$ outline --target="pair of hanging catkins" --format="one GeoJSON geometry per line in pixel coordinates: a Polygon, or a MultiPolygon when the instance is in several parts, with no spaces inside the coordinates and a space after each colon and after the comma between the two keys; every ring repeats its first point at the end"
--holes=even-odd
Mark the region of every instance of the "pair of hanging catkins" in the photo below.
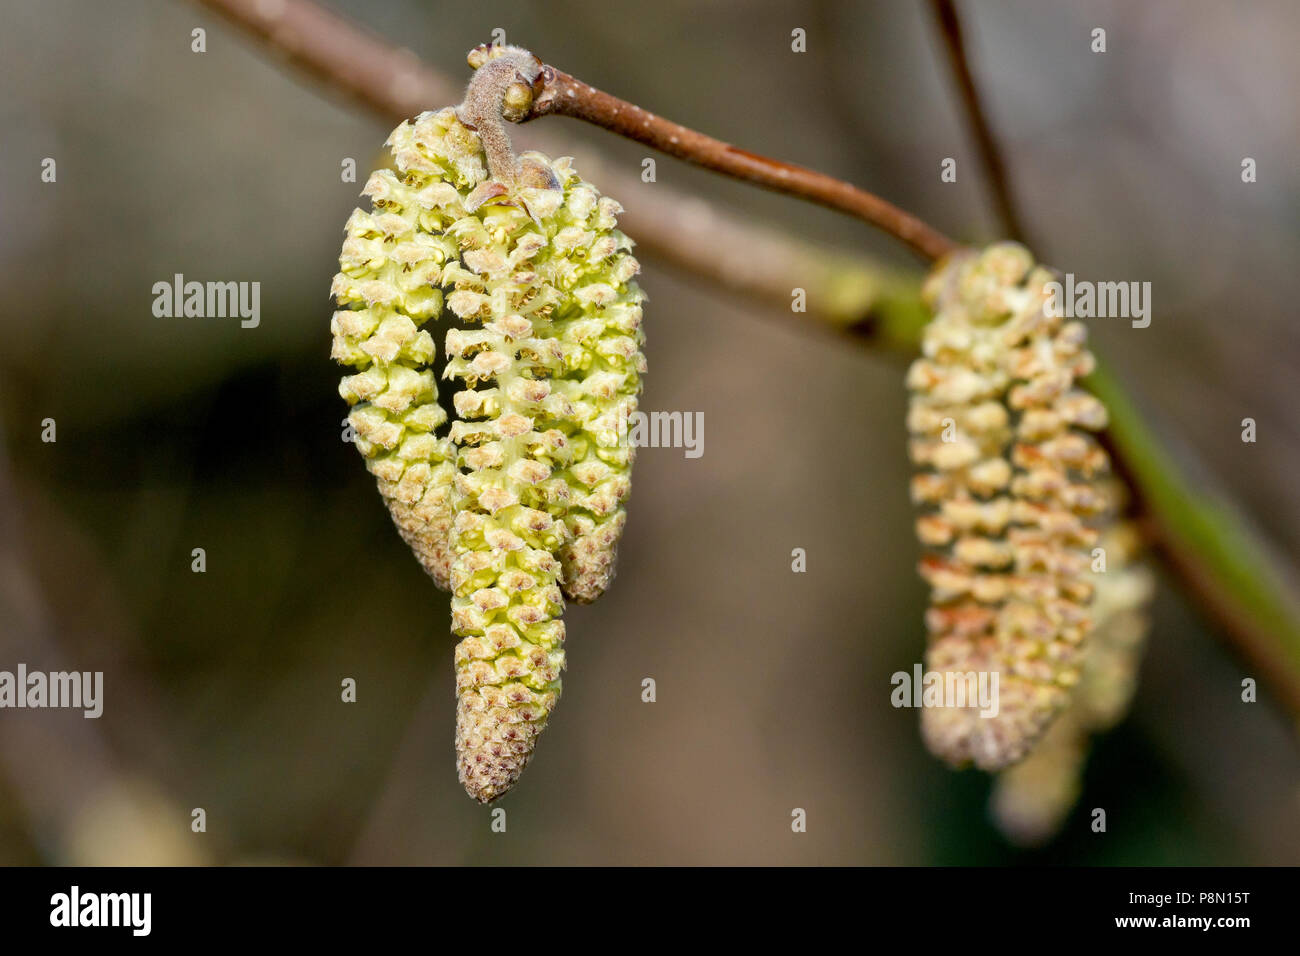
{"type": "Polygon", "coordinates": [[[350,217],[334,283],[333,358],[355,369],[341,384],[355,438],[400,534],[438,585],[451,591],[457,692],[456,750],[460,779],[470,796],[487,803],[510,789],[526,766],[560,694],[564,660],[564,599],[586,603],[600,596],[612,580],[634,452],[625,440],[645,369],[641,327],[643,295],[632,278],[640,271],[629,241],[615,226],[621,206],[578,177],[569,159],[511,153],[501,117],[528,107],[541,64],[530,53],[506,46],[476,49],[469,62],[478,69],[465,103],[405,121],[389,137],[394,167],[373,172],[363,191],[373,206],[350,217]],[[438,401],[432,319],[446,319],[444,377],[457,380],[452,423],[438,401]]]}

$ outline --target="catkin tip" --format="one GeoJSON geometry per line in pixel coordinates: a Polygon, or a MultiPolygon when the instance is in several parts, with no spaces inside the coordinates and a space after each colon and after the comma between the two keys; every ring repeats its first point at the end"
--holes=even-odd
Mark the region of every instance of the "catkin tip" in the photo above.
{"type": "Polygon", "coordinates": [[[483,804],[499,799],[516,784],[533,755],[538,738],[545,727],[553,701],[540,703],[529,712],[497,704],[475,691],[463,693],[458,701],[455,744],[459,779],[469,796],[483,804]]]}

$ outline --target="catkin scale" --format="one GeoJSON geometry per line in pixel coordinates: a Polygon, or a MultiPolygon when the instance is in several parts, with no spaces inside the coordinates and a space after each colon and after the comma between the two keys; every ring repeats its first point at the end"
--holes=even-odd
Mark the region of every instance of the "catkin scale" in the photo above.
{"type": "Polygon", "coordinates": [[[912,481],[912,498],[923,510],[916,529],[925,551],[919,570],[931,588],[926,666],[936,672],[996,672],[999,677],[999,714],[983,718],[976,706],[927,708],[922,711],[922,733],[931,750],[949,763],[997,770],[1023,759],[1071,695],[1090,625],[1089,551],[1098,537],[1093,520],[1107,507],[1097,481],[1108,469],[1107,455],[1088,432],[1105,426],[1105,408],[1075,384],[1094,367],[1083,327],[1048,314],[1046,284],[1052,277],[1019,245],[1001,242],[979,253],[964,251],[944,259],[927,278],[924,294],[935,315],[924,331],[922,355],[908,370],[910,457],[921,470],[912,481]]]}

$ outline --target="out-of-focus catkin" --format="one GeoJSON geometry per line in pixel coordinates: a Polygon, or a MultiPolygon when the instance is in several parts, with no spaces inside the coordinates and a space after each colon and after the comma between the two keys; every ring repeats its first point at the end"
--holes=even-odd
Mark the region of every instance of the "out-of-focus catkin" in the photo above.
{"type": "Polygon", "coordinates": [[[1024,760],[998,774],[989,809],[1000,830],[1013,842],[1027,846],[1041,845],[1057,833],[1078,798],[1091,736],[1109,729],[1121,719],[1132,701],[1149,621],[1146,609],[1155,585],[1150,569],[1138,561],[1140,549],[1138,530],[1129,523],[1119,523],[1106,529],[1099,543],[1107,558],[1107,570],[1095,574],[1096,586],[1092,610],[1095,623],[1084,658],[1081,677],[1067,708],[1024,760]]]}
{"type": "Polygon", "coordinates": [[[349,418],[359,448],[402,537],[440,588],[449,587],[448,534],[452,519],[451,483],[455,473],[454,454],[449,438],[436,435],[445,420],[432,367],[436,349],[425,322],[440,315],[443,302],[438,280],[446,263],[457,259],[456,242],[445,234],[452,220],[445,207],[448,199],[483,177],[477,145],[468,135],[444,139],[437,150],[419,147],[412,125],[404,122],[389,139],[397,170],[381,169],[372,174],[362,193],[370,197],[373,211],[355,210],[347,223],[339,270],[331,290],[339,307],[332,319],[333,358],[358,370],[341,381],[340,394],[352,407],[349,418]]]}
{"type": "Polygon", "coordinates": [[[926,666],[937,673],[997,672],[999,680],[999,712],[982,718],[979,706],[922,709],[922,733],[931,751],[950,763],[997,770],[1023,759],[1067,701],[1079,678],[1094,589],[1088,563],[1098,535],[1091,522],[1107,508],[1098,480],[1108,467],[1107,455],[1089,433],[1106,425],[1103,405],[1075,384],[1094,367],[1083,326],[1047,313],[1049,273],[1019,244],[999,243],[979,252],[960,251],[941,262],[927,279],[923,295],[935,315],[924,331],[922,354],[908,372],[910,455],[920,470],[912,482],[912,498],[923,510],[916,527],[925,551],[920,570],[931,589],[926,666]]]}
{"type": "MultiPolygon", "coordinates": [[[[634,409],[644,360],[640,351],[641,294],[632,279],[638,269],[627,239],[614,229],[618,205],[578,178],[568,162],[530,153],[521,156],[519,180],[509,186],[490,181],[451,203],[457,215],[447,232],[461,248],[460,259],[442,271],[448,306],[469,328],[448,331],[446,375],[462,380],[451,435],[459,453],[452,535],[453,630],[463,638],[457,649],[457,753],[461,779],[470,794],[485,803],[507,791],[522,773],[560,693],[564,634],[562,588],[581,601],[600,594],[612,573],[631,460],[620,423],[634,409]]],[[[456,124],[455,114],[447,110],[437,122],[456,124]]]]}

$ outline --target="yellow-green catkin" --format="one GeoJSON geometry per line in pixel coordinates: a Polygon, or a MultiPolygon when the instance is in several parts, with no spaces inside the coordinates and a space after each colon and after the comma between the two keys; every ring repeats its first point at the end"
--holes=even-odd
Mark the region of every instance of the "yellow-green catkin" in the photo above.
{"type": "MultiPolygon", "coordinates": [[[[564,659],[563,588],[581,601],[597,597],[611,576],[631,460],[621,423],[635,408],[641,370],[641,293],[631,278],[639,271],[628,240],[614,228],[619,205],[579,179],[568,160],[527,153],[520,158],[520,174],[514,183],[487,182],[449,202],[456,216],[447,233],[460,246],[460,258],[442,271],[448,306],[468,327],[447,333],[447,374],[465,385],[454,397],[457,418],[450,433],[459,453],[452,534],[453,630],[463,638],[456,650],[458,704],[456,741],[460,777],[469,794],[486,803],[508,790],[521,774],[560,694],[564,659]]],[[[460,125],[453,111],[443,111],[432,120],[440,126],[460,125]]]]}
{"type": "Polygon", "coordinates": [[[349,417],[356,442],[400,533],[433,580],[445,590],[449,585],[450,565],[448,537],[452,516],[451,485],[456,469],[450,439],[436,434],[445,421],[432,366],[436,350],[430,332],[421,326],[442,312],[442,295],[438,285],[444,266],[457,258],[457,245],[445,232],[453,220],[446,209],[448,196],[482,178],[482,163],[471,135],[445,144],[439,160],[417,145],[415,128],[404,122],[389,139],[397,170],[382,169],[372,174],[363,191],[372,201],[372,212],[355,209],[347,223],[345,240],[331,291],[339,307],[332,318],[333,359],[358,370],[341,381],[340,394],[352,407],[349,417]]]}
{"type": "Polygon", "coordinates": [[[1098,536],[1092,522],[1108,505],[1098,480],[1108,468],[1107,455],[1089,433],[1105,427],[1105,408],[1076,385],[1094,367],[1083,325],[1049,314],[1047,284],[1055,277],[1018,244],[998,243],[980,252],[964,251],[945,258],[928,277],[923,294],[935,316],[924,331],[922,354],[908,372],[910,453],[919,470],[912,483],[912,498],[923,510],[916,527],[925,552],[919,571],[931,587],[926,665],[933,672],[998,674],[998,715],[982,717],[979,705],[923,708],[922,733],[931,751],[949,763],[998,770],[1023,759],[1067,702],[1080,674],[1094,588],[1089,561],[1098,536]]]}
{"type": "Polygon", "coordinates": [[[999,773],[989,804],[993,819],[1010,841],[1025,846],[1041,845],[1058,832],[1078,798],[1091,736],[1109,729],[1123,717],[1133,697],[1149,620],[1146,609],[1155,585],[1150,569],[1139,562],[1140,546],[1139,533],[1134,525],[1122,522],[1105,530],[1100,543],[1107,560],[1106,571],[1097,573],[1092,613],[1096,622],[1085,655],[1081,679],[1067,708],[1023,761],[999,773]]]}
{"type": "Polygon", "coordinates": [[[550,166],[566,198],[558,211],[550,255],[537,261],[543,279],[568,293],[553,315],[553,334],[565,347],[554,385],[570,406],[563,425],[572,450],[565,478],[570,491],[564,517],[570,534],[561,554],[564,594],[578,603],[590,603],[602,595],[614,578],[619,541],[626,523],[625,501],[629,497],[635,448],[628,440],[630,418],[637,410],[641,375],[646,371],[641,327],[643,294],[632,278],[640,271],[627,237],[615,228],[622,206],[578,177],[565,157],[550,166]]]}

